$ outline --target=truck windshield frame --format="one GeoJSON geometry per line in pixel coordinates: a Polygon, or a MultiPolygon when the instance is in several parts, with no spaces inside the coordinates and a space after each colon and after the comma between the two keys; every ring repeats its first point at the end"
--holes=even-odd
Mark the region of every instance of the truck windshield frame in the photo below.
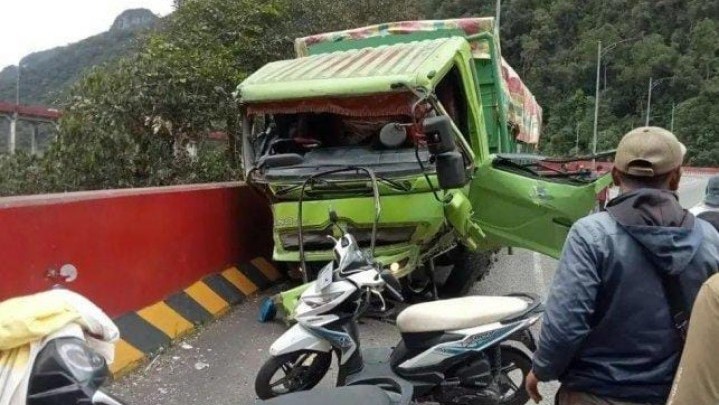
{"type": "MultiPolygon", "coordinates": [[[[248,177],[255,181],[264,182],[301,179],[329,168],[360,166],[372,168],[380,176],[396,178],[435,173],[435,166],[416,128],[416,122],[429,114],[448,115],[452,119],[468,169],[474,166],[474,157],[468,140],[455,122],[456,118],[446,111],[440,100],[431,93],[422,101],[410,92],[396,92],[376,95],[376,100],[369,100],[366,95],[359,98],[366,103],[361,105],[349,97],[338,103],[336,99],[330,99],[325,103],[315,100],[297,100],[261,105],[248,105],[243,108],[243,146],[248,177]],[[406,138],[400,145],[390,147],[380,142],[379,135],[384,127],[392,124],[406,132],[406,138]],[[376,102],[369,107],[372,101],[384,102],[408,96],[412,96],[404,106],[393,104],[385,109],[376,102]],[[358,106],[354,111],[346,110],[350,106],[358,106]]],[[[351,179],[355,177],[352,173],[342,173],[335,176],[342,179],[351,179]]]]}

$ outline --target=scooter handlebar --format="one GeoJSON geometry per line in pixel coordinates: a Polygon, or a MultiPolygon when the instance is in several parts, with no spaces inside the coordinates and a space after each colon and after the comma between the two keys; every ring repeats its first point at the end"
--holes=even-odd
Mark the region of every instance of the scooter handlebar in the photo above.
{"type": "Polygon", "coordinates": [[[390,294],[395,301],[403,302],[404,298],[401,292],[402,288],[400,283],[398,279],[388,270],[382,270],[379,275],[385,283],[384,290],[390,294]]]}

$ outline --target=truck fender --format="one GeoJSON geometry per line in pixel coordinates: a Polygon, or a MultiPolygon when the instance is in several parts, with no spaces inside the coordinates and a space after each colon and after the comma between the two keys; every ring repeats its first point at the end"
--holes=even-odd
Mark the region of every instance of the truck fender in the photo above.
{"type": "Polygon", "coordinates": [[[301,350],[305,350],[321,352],[330,352],[332,348],[329,342],[316,336],[310,332],[300,324],[295,324],[274,342],[270,348],[270,355],[277,356],[301,350]]]}

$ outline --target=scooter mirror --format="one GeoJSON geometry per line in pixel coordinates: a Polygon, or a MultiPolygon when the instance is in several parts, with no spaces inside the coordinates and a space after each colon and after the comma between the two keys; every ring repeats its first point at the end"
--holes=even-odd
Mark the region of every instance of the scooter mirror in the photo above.
{"type": "Polygon", "coordinates": [[[332,224],[337,224],[337,223],[339,220],[339,218],[336,211],[334,209],[330,209],[329,214],[329,219],[332,224]]]}

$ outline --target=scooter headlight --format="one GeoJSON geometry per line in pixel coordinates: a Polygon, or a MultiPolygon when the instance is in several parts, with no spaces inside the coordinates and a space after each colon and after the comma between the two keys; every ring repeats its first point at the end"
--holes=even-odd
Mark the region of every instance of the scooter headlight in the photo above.
{"type": "Polygon", "coordinates": [[[89,378],[95,373],[105,367],[105,360],[98,354],[93,351],[83,342],[79,340],[67,340],[58,345],[58,352],[60,357],[78,380],[84,380],[89,378]]]}
{"type": "Polygon", "coordinates": [[[37,356],[30,375],[27,398],[27,405],[68,404],[89,403],[99,388],[109,377],[109,372],[104,358],[87,346],[85,342],[75,337],[62,337],[50,341],[37,356]]]}

